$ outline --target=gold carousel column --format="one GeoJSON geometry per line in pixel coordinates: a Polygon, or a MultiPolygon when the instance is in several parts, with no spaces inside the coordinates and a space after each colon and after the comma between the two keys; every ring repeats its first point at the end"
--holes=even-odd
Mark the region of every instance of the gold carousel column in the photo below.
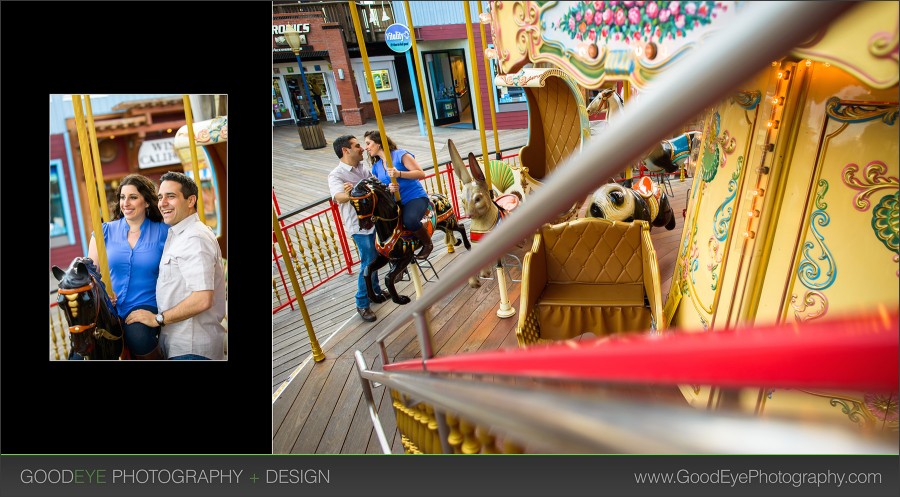
{"type": "MultiPolygon", "coordinates": [[[[414,63],[418,85],[419,99],[422,104],[423,116],[428,137],[432,161],[435,172],[435,180],[438,193],[444,195],[443,181],[440,169],[440,165],[437,159],[429,111],[427,103],[423,75],[419,58],[415,34],[415,30],[408,0],[404,4],[406,17],[410,34],[412,56],[414,63]]],[[[455,253],[454,246],[456,242],[454,234],[451,230],[445,236],[447,244],[447,253],[455,253]]],[[[446,194],[449,198],[450,191],[446,194]]]]}
{"type": "Polygon", "coordinates": [[[99,153],[98,142],[92,112],[91,102],[89,94],[85,94],[84,99],[85,109],[88,125],[88,129],[96,180],[98,191],[102,200],[100,204],[102,216],[102,220],[107,222],[111,220],[107,198],[105,189],[105,185],[99,153]]]}
{"type": "MultiPolygon", "coordinates": [[[[326,358],[316,338],[308,311],[305,304],[295,273],[290,261],[285,260],[285,265],[288,271],[291,282],[295,292],[296,300],[301,312],[310,340],[314,362],[321,362],[326,358]]],[[[272,212],[273,218],[273,229],[281,251],[283,258],[290,258],[289,254],[275,209],[273,204],[272,212]]]]}
{"type": "Polygon", "coordinates": [[[198,187],[197,210],[200,219],[203,224],[206,224],[205,209],[203,201],[202,186],[202,182],[200,176],[193,125],[193,119],[189,95],[185,94],[183,97],[183,104],[191,155],[192,166],[194,178],[198,187]]]}
{"type": "Polygon", "coordinates": [[[104,236],[102,236],[102,224],[97,187],[87,134],[85,127],[85,119],[82,104],[81,95],[72,95],[75,119],[84,172],[92,223],[93,232],[99,236],[94,236],[98,257],[97,265],[101,272],[102,280],[106,287],[108,293],[111,298],[115,297],[111,282],[107,259],[104,236]]]}

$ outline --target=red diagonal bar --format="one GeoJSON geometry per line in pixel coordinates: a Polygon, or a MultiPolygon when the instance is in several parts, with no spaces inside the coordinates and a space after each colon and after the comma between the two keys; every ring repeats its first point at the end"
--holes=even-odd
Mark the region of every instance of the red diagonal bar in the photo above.
{"type": "MultiPolygon", "coordinates": [[[[825,321],[775,326],[747,327],[725,332],[685,333],[676,332],[662,336],[636,335],[537,346],[521,349],[464,354],[428,359],[428,372],[513,375],[545,378],[637,383],[714,385],[725,387],[767,386],[785,388],[825,388],[861,391],[896,391],[898,387],[898,314],[895,310],[825,321]]],[[[384,371],[401,371],[424,370],[421,359],[385,364],[384,371]]]]}

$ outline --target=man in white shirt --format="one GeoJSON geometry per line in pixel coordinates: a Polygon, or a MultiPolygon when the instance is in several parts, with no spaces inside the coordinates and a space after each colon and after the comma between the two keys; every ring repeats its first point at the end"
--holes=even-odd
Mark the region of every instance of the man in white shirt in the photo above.
{"type": "Polygon", "coordinates": [[[225,330],[221,323],[226,313],[224,271],[220,247],[212,230],[200,221],[197,211],[198,186],[192,179],[179,172],[167,172],[159,179],[158,204],[164,221],[169,227],[169,233],[163,250],[156,290],[159,313],[155,315],[147,310],[134,310],[126,319],[127,323],[138,321],[152,327],[161,326],[160,345],[169,360],[224,360],[225,330]]]}
{"type": "MultiPolygon", "coordinates": [[[[363,320],[371,322],[376,320],[376,316],[369,306],[370,302],[367,293],[364,274],[366,268],[376,257],[374,227],[361,231],[356,212],[350,203],[349,193],[358,182],[374,175],[362,162],[363,147],[353,135],[344,135],[334,140],[333,145],[336,154],[340,161],[337,167],[329,173],[328,180],[330,193],[334,201],[338,203],[345,232],[353,239],[358,249],[361,260],[358,281],[358,289],[355,296],[357,311],[363,320]]],[[[370,275],[374,292],[384,299],[390,298],[388,293],[381,291],[377,271],[370,275]]],[[[375,303],[384,302],[379,300],[375,303]]]]}

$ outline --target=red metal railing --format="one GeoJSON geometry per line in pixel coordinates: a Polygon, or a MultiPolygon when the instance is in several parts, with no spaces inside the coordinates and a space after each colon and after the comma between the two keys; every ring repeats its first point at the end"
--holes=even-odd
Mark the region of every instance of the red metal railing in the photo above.
{"type": "MultiPolygon", "coordinates": [[[[329,196],[283,215],[273,186],[272,197],[283,235],[291,257],[302,295],[306,295],[342,273],[352,274],[354,266],[360,263],[359,256],[343,229],[338,206],[329,196]]],[[[288,307],[294,310],[295,295],[273,232],[272,237],[273,287],[273,314],[288,307]]],[[[450,200],[457,218],[461,220],[469,217],[461,206],[458,199],[462,186],[457,183],[448,163],[442,163],[438,173],[426,171],[426,176],[422,181],[427,191],[438,194],[437,181],[441,182],[444,193],[450,200]]],[[[503,159],[516,159],[517,153],[503,156],[503,159]]]]}
{"type": "Polygon", "coordinates": [[[898,387],[898,310],[879,309],[879,311],[827,320],[741,328],[724,332],[693,333],[667,332],[663,337],[644,334],[532,346],[525,349],[469,353],[428,359],[426,366],[420,358],[383,365],[385,371],[426,371],[434,373],[483,374],[510,375],[584,381],[667,384],[694,384],[733,387],[828,388],[895,392],[898,387]]]}

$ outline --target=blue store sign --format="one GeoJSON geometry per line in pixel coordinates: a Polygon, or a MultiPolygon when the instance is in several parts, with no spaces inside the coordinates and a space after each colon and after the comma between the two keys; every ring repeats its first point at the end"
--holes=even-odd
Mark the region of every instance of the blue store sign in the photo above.
{"type": "Polygon", "coordinates": [[[395,23],[388,27],[385,32],[385,41],[390,49],[398,53],[402,53],[408,51],[412,45],[409,28],[403,24],[395,23]]]}

